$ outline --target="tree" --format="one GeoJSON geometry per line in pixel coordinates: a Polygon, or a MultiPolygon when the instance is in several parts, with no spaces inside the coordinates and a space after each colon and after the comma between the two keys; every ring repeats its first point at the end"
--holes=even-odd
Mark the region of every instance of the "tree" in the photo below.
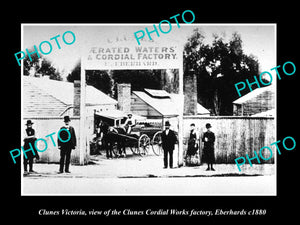
{"type": "Polygon", "coordinates": [[[112,80],[109,75],[108,72],[109,71],[93,70],[89,70],[87,71],[86,72],[87,84],[93,86],[99,90],[100,90],[106,94],[112,95],[112,80]]]}
{"type": "MultiPolygon", "coordinates": [[[[26,55],[23,61],[24,68],[23,73],[25,75],[30,76],[28,75],[35,76],[44,76],[46,75],[50,77],[50,79],[57,80],[62,80],[62,79],[58,71],[57,70],[47,58],[43,57],[44,56],[40,54],[40,57],[37,56],[37,54],[33,54],[29,57],[31,57],[31,60],[30,60],[28,55],[26,55]]],[[[29,50],[29,52],[32,52],[34,50],[29,50]]]]}
{"type": "MultiPolygon", "coordinates": [[[[112,95],[112,78],[111,80],[109,73],[108,75],[108,71],[94,70],[86,70],[86,81],[87,85],[90,85],[105,93],[106,94],[112,95]]],[[[81,63],[79,60],[71,72],[72,73],[68,74],[67,79],[70,82],[74,82],[74,80],[80,80],[81,78],[80,74],[81,72],[81,63]]]]}
{"type": "MultiPolygon", "coordinates": [[[[165,70],[114,70],[110,71],[92,70],[86,70],[86,80],[87,84],[93,86],[104,93],[116,98],[117,88],[118,83],[131,83],[131,90],[142,91],[146,88],[153,89],[163,89],[169,92],[178,92],[178,71],[174,70],[167,71],[165,70]]],[[[67,77],[68,82],[72,82],[75,80],[80,80],[80,75],[81,65],[79,61],[71,72],[67,77]]]]}
{"type": "Polygon", "coordinates": [[[162,74],[160,70],[113,70],[111,76],[114,81],[114,87],[113,87],[115,91],[114,93],[116,93],[116,85],[119,83],[130,83],[131,85],[131,90],[138,91],[143,91],[145,87],[146,88],[153,89],[161,89],[161,82],[163,82],[161,78],[162,74]]]}
{"type": "Polygon", "coordinates": [[[80,77],[81,67],[81,63],[82,62],[78,61],[75,66],[71,72],[72,73],[69,73],[67,77],[67,81],[72,82],[74,82],[74,80],[80,80],[81,76],[80,77]]]}
{"type": "Polygon", "coordinates": [[[197,80],[198,102],[210,110],[216,115],[232,115],[233,111],[232,102],[239,97],[234,86],[235,83],[242,81],[246,79],[252,80],[254,76],[259,74],[259,63],[256,57],[252,55],[248,55],[244,54],[242,46],[242,40],[240,34],[234,32],[229,42],[225,42],[223,38],[216,34],[213,34],[213,41],[211,45],[204,44],[203,41],[205,37],[199,29],[195,29],[185,46],[184,51],[184,57],[185,73],[187,73],[187,68],[192,68],[196,72],[197,80]]]}
{"type": "MultiPolygon", "coordinates": [[[[40,62],[42,58],[39,58],[36,53],[31,55],[31,60],[30,60],[28,55],[26,54],[25,58],[23,60],[23,74],[26,75],[31,75],[39,70],[40,66],[40,62]]],[[[33,50],[29,50],[29,52],[35,51],[33,50]]]]}

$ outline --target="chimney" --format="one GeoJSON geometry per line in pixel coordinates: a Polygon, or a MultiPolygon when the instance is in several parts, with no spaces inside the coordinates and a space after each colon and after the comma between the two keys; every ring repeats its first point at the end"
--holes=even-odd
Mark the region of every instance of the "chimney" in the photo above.
{"type": "Polygon", "coordinates": [[[125,113],[129,113],[131,110],[131,84],[123,83],[121,84],[117,84],[117,95],[118,105],[118,109],[124,111],[125,113]]]}
{"type": "Polygon", "coordinates": [[[81,84],[80,80],[74,80],[74,97],[73,101],[74,99],[73,106],[73,116],[80,116],[80,98],[81,88],[81,84]]]}
{"type": "Polygon", "coordinates": [[[197,115],[197,78],[195,73],[192,69],[185,74],[184,75],[184,115],[197,115]]]}

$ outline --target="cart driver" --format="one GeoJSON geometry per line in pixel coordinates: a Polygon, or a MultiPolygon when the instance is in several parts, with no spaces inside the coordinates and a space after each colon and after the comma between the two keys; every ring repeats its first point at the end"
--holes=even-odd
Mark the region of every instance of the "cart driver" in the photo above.
{"type": "Polygon", "coordinates": [[[134,118],[133,118],[131,113],[130,113],[126,116],[128,116],[124,124],[125,130],[126,128],[126,133],[129,134],[131,133],[132,127],[133,127],[137,124],[134,122],[136,122],[134,118]]]}

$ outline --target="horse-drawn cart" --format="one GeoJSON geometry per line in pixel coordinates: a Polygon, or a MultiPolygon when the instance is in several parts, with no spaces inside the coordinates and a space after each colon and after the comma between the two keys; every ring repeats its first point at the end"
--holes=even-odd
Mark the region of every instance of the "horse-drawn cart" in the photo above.
{"type": "Polygon", "coordinates": [[[159,127],[149,125],[147,126],[141,124],[137,124],[132,130],[130,134],[125,133],[122,128],[113,128],[112,133],[118,137],[114,140],[119,140],[114,143],[113,150],[114,155],[120,155],[120,148],[124,149],[125,152],[125,148],[129,148],[135,155],[145,156],[149,153],[151,149],[155,155],[159,155],[162,153],[161,140],[161,128],[159,127]]]}
{"type": "Polygon", "coordinates": [[[138,148],[138,154],[143,155],[147,155],[145,154],[149,153],[150,147],[155,155],[159,155],[162,153],[161,140],[161,127],[147,124],[149,125],[139,127],[137,124],[137,126],[133,128],[132,133],[138,133],[139,135],[138,148]]]}
{"type": "MultiPolygon", "coordinates": [[[[138,155],[144,156],[148,154],[152,150],[155,155],[160,155],[162,152],[161,141],[161,137],[162,127],[160,122],[149,122],[145,117],[141,117],[135,116],[136,120],[136,124],[132,128],[130,133],[128,134],[125,128],[120,124],[126,119],[126,115],[120,111],[114,109],[115,113],[109,112],[100,112],[95,113],[95,127],[101,120],[110,126],[109,131],[107,135],[106,141],[109,142],[109,148],[111,148],[114,155],[119,156],[122,152],[126,153],[126,148],[131,150],[133,154],[138,155]]],[[[104,143],[98,139],[94,144],[97,145],[97,143],[101,145],[104,143]]],[[[104,148],[108,148],[108,145],[105,144],[104,148]]]]}

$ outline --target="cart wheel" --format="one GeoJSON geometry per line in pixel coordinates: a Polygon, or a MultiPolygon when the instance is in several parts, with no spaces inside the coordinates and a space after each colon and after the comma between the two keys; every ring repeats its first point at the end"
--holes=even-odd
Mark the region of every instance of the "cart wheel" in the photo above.
{"type": "Polygon", "coordinates": [[[143,156],[147,155],[148,151],[149,151],[150,143],[151,142],[149,137],[145,134],[141,135],[138,141],[138,147],[139,153],[142,157],[143,156]]]}
{"type": "Polygon", "coordinates": [[[151,146],[152,144],[152,149],[155,155],[161,155],[162,153],[162,142],[161,137],[162,131],[159,131],[155,133],[152,139],[151,146]]]}

